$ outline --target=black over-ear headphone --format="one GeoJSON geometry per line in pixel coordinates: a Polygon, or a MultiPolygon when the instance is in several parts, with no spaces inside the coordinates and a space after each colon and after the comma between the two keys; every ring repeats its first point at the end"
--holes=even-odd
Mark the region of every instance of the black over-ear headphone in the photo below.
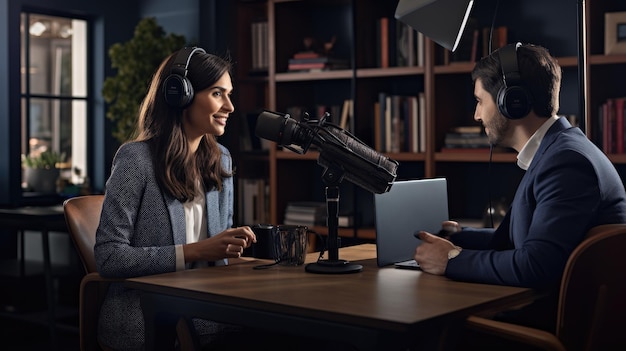
{"type": "Polygon", "coordinates": [[[510,119],[520,119],[527,115],[531,110],[532,102],[527,90],[524,86],[519,70],[517,56],[517,48],[523,44],[518,43],[505,46],[498,51],[503,77],[504,85],[499,91],[497,97],[497,105],[501,114],[510,119]]]}
{"type": "Polygon", "coordinates": [[[170,75],[163,82],[164,97],[168,105],[177,108],[185,108],[190,104],[194,97],[194,92],[193,87],[187,76],[188,67],[190,60],[194,53],[206,53],[204,49],[196,47],[185,47],[179,51],[171,67],[170,75]]]}

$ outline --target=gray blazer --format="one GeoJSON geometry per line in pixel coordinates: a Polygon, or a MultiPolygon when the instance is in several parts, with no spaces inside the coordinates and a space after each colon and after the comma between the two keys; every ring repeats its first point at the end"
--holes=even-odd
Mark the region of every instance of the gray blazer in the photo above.
{"type": "MultiPolygon", "coordinates": [[[[164,194],[158,186],[148,144],[144,142],[130,142],[121,146],[114,157],[111,175],[107,181],[102,213],[96,236],[94,250],[98,273],[105,277],[126,278],[176,271],[175,245],[186,243],[185,217],[182,203],[168,195],[164,194]]],[[[122,283],[111,285],[100,311],[98,333],[99,340],[106,345],[119,349],[142,349],[144,341],[144,324],[137,291],[126,289],[122,283]]],[[[206,192],[206,203],[208,238],[231,227],[233,223],[233,177],[224,178],[222,191],[213,190],[206,192]]],[[[232,172],[232,161],[229,151],[220,144],[223,168],[232,172]]],[[[228,264],[225,259],[215,265],[228,264]]]]}

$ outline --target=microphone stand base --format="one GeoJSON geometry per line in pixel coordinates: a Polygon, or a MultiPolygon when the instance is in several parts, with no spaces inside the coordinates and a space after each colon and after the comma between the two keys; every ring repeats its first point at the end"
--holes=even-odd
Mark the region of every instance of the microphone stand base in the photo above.
{"type": "Polygon", "coordinates": [[[316,262],[307,264],[305,267],[305,272],[324,274],[339,274],[356,273],[362,271],[363,268],[362,265],[349,263],[348,261],[344,260],[319,260],[316,262]]]}

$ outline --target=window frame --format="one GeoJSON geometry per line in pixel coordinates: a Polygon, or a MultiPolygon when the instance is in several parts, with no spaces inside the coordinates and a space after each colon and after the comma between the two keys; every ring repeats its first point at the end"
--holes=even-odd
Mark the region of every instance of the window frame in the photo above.
{"type": "MultiPolygon", "coordinates": [[[[90,84],[92,65],[90,59],[90,37],[91,25],[89,19],[71,14],[53,13],[29,9],[22,9],[19,16],[21,25],[24,29],[20,31],[20,77],[19,102],[21,111],[20,116],[20,124],[21,128],[19,138],[20,151],[22,155],[28,155],[31,150],[29,143],[31,138],[32,106],[33,100],[42,100],[52,104],[59,104],[70,103],[71,126],[70,147],[73,158],[71,165],[64,175],[71,183],[77,183],[88,182],[90,155],[89,151],[93,142],[89,118],[93,107],[92,90],[90,84]],[[48,16],[65,18],[71,21],[76,20],[85,22],[82,24],[84,47],[79,49],[85,54],[81,64],[84,69],[82,79],[82,94],[76,94],[72,91],[66,92],[33,92],[31,85],[31,36],[26,28],[30,21],[31,16],[48,16]],[[74,168],[79,164],[80,174],[75,173],[74,168]],[[75,118],[78,110],[82,111],[80,118],[75,118]],[[81,133],[81,139],[76,141],[76,133],[81,133]],[[82,145],[75,147],[74,143],[79,144],[82,140],[82,145]],[[77,131],[77,125],[81,130],[77,131]],[[76,158],[79,153],[80,159],[76,158]],[[80,152],[76,152],[80,148],[80,152]]],[[[23,188],[21,194],[21,202],[25,202],[25,197],[30,198],[34,195],[23,188]]],[[[55,137],[60,138],[62,123],[59,119],[55,137]]],[[[55,143],[51,141],[53,151],[60,151],[59,142],[55,148],[55,143]]],[[[22,170],[20,184],[24,178],[24,167],[22,170]]],[[[72,55],[73,46],[69,45],[69,54],[72,55]]]]}

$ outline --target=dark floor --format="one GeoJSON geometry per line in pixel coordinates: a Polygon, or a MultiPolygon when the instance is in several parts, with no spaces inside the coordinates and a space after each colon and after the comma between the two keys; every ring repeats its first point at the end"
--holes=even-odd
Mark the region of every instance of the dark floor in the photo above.
{"type": "MultiPolygon", "coordinates": [[[[0,334],[3,340],[2,349],[8,351],[12,350],[21,351],[59,350],[60,351],[79,350],[79,345],[78,322],[77,314],[64,318],[59,318],[60,325],[56,332],[57,348],[52,341],[50,329],[45,323],[38,321],[29,321],[11,318],[5,312],[0,315],[0,334]]],[[[45,318],[45,312],[39,315],[45,318]]]]}
{"type": "Polygon", "coordinates": [[[47,323],[48,317],[44,279],[42,275],[36,275],[19,278],[0,278],[0,335],[2,342],[0,349],[21,351],[48,350],[54,351],[79,350],[78,317],[78,292],[81,275],[69,274],[55,277],[56,302],[55,307],[57,327],[55,332],[57,348],[52,340],[51,331],[47,323]]]}

